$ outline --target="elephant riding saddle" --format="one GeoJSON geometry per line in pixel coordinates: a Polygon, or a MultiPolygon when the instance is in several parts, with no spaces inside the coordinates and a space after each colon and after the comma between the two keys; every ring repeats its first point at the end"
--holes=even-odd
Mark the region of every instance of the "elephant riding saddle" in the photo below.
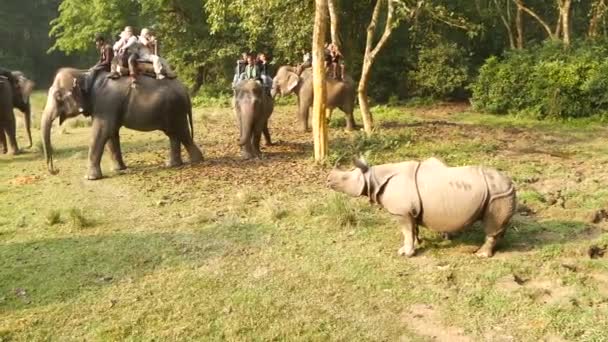
{"type": "MultiPolygon", "coordinates": [[[[155,75],[153,64],[150,62],[137,61],[136,68],[138,74],[143,75],[154,78],[156,78],[156,73],[155,75]]],[[[129,69],[125,67],[119,65],[115,65],[114,68],[119,72],[121,76],[129,76],[129,69]]],[[[163,74],[169,79],[173,79],[177,77],[176,73],[171,72],[163,71],[163,74]]]]}

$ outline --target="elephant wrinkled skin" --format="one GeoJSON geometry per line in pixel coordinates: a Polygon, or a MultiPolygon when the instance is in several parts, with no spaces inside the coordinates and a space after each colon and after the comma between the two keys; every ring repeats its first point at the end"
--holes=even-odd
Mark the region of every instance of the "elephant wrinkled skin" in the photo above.
{"type": "Polygon", "coordinates": [[[139,77],[137,85],[134,89],[129,78],[111,79],[107,78],[108,73],[102,72],[97,75],[88,91],[84,92],[81,86],[84,82],[85,72],[67,67],[58,71],[50,88],[41,121],[41,128],[47,167],[51,173],[55,173],[52,156],[53,152],[50,139],[52,122],[58,117],[61,123],[68,118],[83,114],[92,116],[92,137],[89,149],[87,179],[92,180],[102,178],[100,163],[104,147],[107,144],[117,170],[125,169],[120,144],[119,131],[122,126],[139,131],[163,131],[170,139],[169,167],[182,165],[181,144],[185,147],[193,163],[203,161],[202,153],[193,141],[192,111],[191,102],[186,88],[176,79],[157,80],[147,77],[139,77]]]}
{"type": "MultiPolygon", "coordinates": [[[[281,66],[273,80],[272,96],[280,95],[282,96],[293,92],[298,98],[298,118],[304,131],[308,131],[309,127],[308,123],[309,111],[313,104],[313,82],[312,73],[310,69],[305,70],[299,77],[294,67],[286,66],[281,66]]],[[[331,111],[337,107],[344,112],[346,116],[346,130],[352,130],[356,127],[353,114],[355,103],[355,84],[351,76],[345,75],[342,81],[330,78],[327,79],[327,108],[331,111]]]]}
{"type": "Polygon", "coordinates": [[[239,143],[241,147],[242,155],[245,159],[250,159],[254,157],[261,157],[260,145],[261,135],[264,134],[267,145],[272,145],[268,128],[268,121],[273,111],[273,100],[266,92],[260,83],[254,80],[245,80],[240,82],[236,85],[234,94],[233,105],[238,127],[240,132],[239,143]]]}
{"type": "Polygon", "coordinates": [[[360,160],[355,162],[356,168],[351,171],[332,170],[328,178],[328,187],[352,196],[368,196],[371,202],[379,204],[392,214],[398,216],[401,222],[405,245],[399,250],[399,255],[412,256],[415,252],[415,244],[418,240],[418,224],[442,233],[453,233],[461,230],[478,220],[482,220],[486,236],[485,244],[475,253],[481,257],[492,257],[497,240],[503,235],[510,219],[514,213],[516,202],[516,191],[510,179],[494,169],[479,166],[449,167],[434,157],[421,162],[409,161],[400,163],[371,166],[360,160]]]}

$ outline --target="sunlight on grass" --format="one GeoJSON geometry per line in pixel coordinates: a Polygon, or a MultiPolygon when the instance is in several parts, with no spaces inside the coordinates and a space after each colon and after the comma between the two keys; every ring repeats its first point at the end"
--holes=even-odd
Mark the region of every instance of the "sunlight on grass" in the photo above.
{"type": "MultiPolygon", "coordinates": [[[[330,124],[331,162],[351,169],[351,158],[363,155],[373,164],[438,156],[453,165],[480,163],[498,168],[515,179],[520,205],[529,204],[534,212],[516,214],[493,259],[481,260],[471,254],[484,242],[483,228],[478,224],[448,242],[434,232],[422,227],[419,254],[409,260],[396,255],[403,242],[398,220],[364,197],[355,198],[328,190],[323,183],[330,165],[312,168],[309,164],[309,134],[293,132],[295,106],[278,106],[273,115],[271,130],[277,134],[278,146],[264,147],[269,159],[248,163],[225,151],[236,146],[232,108],[196,108],[195,117],[196,141],[209,151],[208,161],[200,165],[171,169],[161,167],[169,146],[163,134],[121,130],[125,161],[131,169],[119,174],[108,171],[105,179],[91,183],[81,178],[86,168],[90,128],[68,127],[69,134],[54,134],[59,175],[48,175],[40,153],[25,153],[19,157],[0,156],[0,193],[8,204],[0,208],[0,340],[247,340],[423,340],[407,319],[433,321],[437,328],[456,327],[472,340],[497,340],[538,341],[550,335],[576,340],[600,341],[608,324],[605,302],[606,258],[591,259],[587,254],[590,246],[608,244],[607,223],[589,224],[583,215],[608,206],[607,182],[600,127],[589,122],[594,141],[586,138],[584,130],[572,124],[545,123],[471,113],[428,113],[429,108],[374,106],[377,129],[372,137],[343,131],[344,115],[336,110],[330,124]],[[417,319],[413,306],[428,306],[429,313],[417,319]],[[563,198],[552,204],[558,189],[563,198]],[[570,154],[550,155],[566,148],[570,154]]],[[[38,93],[35,100],[40,106],[46,94],[38,93]]],[[[36,149],[42,151],[38,135],[34,134],[36,149]]],[[[102,166],[112,165],[106,152],[102,166]]]]}

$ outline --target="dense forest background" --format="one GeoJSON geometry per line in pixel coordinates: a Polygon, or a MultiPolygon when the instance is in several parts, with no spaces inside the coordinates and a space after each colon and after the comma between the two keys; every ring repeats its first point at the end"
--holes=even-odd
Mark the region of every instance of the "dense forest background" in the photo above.
{"type": "MultiPolygon", "coordinates": [[[[608,55],[605,48],[607,0],[394,0],[396,19],[388,43],[379,54],[370,81],[369,94],[374,102],[392,102],[414,97],[451,98],[459,99],[473,97],[473,103],[480,108],[499,113],[514,111],[530,112],[535,115],[582,116],[594,115],[608,106],[608,98],[604,99],[605,82],[602,77],[608,69],[603,62],[608,55]],[[568,101],[584,96],[587,103],[568,109],[568,101]]],[[[55,70],[61,66],[89,67],[95,60],[93,38],[98,32],[114,38],[125,25],[153,28],[161,42],[161,54],[175,66],[181,77],[198,96],[216,96],[228,92],[235,60],[242,51],[262,51],[270,53],[276,65],[300,63],[302,52],[311,48],[314,8],[313,0],[269,0],[247,1],[212,0],[3,0],[0,9],[0,66],[23,70],[43,88],[48,85],[55,70]]],[[[367,30],[376,0],[336,0],[339,20],[338,34],[349,72],[357,79],[360,74],[366,43],[367,30]]],[[[375,37],[382,35],[386,13],[382,13],[375,37]]]]}

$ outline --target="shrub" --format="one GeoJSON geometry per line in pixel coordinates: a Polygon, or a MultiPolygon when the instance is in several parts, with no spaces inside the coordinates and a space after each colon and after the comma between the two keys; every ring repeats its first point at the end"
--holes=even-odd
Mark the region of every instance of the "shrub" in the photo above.
{"type": "Polygon", "coordinates": [[[419,52],[417,68],[409,73],[409,78],[411,83],[410,87],[414,90],[414,94],[420,96],[429,96],[435,98],[441,98],[452,97],[459,92],[463,92],[469,80],[469,70],[465,50],[452,43],[440,43],[431,47],[423,47],[419,52]]]}
{"type": "Polygon", "coordinates": [[[497,114],[514,113],[541,118],[567,118],[591,116],[608,110],[608,81],[605,76],[608,71],[608,51],[600,45],[588,43],[578,44],[567,49],[558,43],[550,42],[526,50],[509,52],[502,58],[490,57],[481,68],[476,82],[470,87],[473,93],[472,102],[475,109],[497,114]]]}

